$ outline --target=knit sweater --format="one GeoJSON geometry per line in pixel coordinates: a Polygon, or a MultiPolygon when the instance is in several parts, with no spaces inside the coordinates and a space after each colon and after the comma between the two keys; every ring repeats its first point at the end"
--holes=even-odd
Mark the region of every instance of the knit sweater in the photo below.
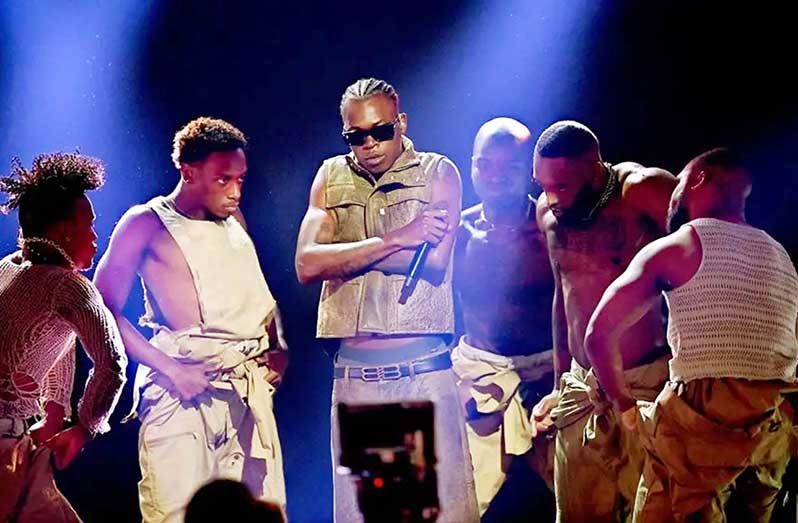
{"type": "Polygon", "coordinates": [[[75,343],[78,338],[93,363],[78,409],[78,419],[92,434],[109,430],[108,419],[117,401],[125,380],[126,357],[114,318],[104,304],[98,291],[88,279],[78,273],[55,265],[33,264],[22,259],[19,252],[0,260],[0,418],[23,419],[43,415],[43,405],[50,400],[63,406],[67,416],[71,415],[70,403],[75,371],[75,343]]]}

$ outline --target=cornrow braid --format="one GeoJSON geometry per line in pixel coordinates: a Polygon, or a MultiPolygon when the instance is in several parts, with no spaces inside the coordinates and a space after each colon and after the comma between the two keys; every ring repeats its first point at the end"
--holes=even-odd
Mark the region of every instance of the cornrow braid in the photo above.
{"type": "Polygon", "coordinates": [[[371,77],[358,80],[346,88],[341,100],[340,107],[341,114],[343,114],[344,108],[349,101],[356,100],[364,100],[376,95],[383,95],[388,97],[393,100],[397,107],[399,106],[399,95],[395,88],[390,84],[383,80],[371,77]]]}

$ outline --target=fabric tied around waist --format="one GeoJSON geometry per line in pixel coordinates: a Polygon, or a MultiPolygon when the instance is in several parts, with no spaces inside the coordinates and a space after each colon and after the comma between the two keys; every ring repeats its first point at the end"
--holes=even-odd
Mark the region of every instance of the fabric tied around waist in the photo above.
{"type": "MultiPolygon", "coordinates": [[[[276,388],[265,379],[269,371],[268,366],[259,364],[255,359],[265,353],[268,347],[267,338],[240,340],[210,337],[201,333],[198,327],[173,332],[162,327],[150,341],[151,344],[182,363],[203,363],[210,367],[210,384],[216,391],[232,391],[252,412],[258,438],[252,438],[251,455],[258,459],[274,458],[277,451],[277,441],[276,422],[273,410],[273,395],[276,388]]],[[[149,407],[160,401],[170,401],[169,409],[188,407],[170,389],[169,380],[163,375],[145,366],[140,366],[136,378],[134,409],[129,418],[137,412],[140,417],[145,418],[149,407]]],[[[214,427],[219,424],[212,414],[212,410],[201,401],[190,403],[189,408],[198,408],[205,423],[209,445],[215,441],[214,427]]]]}
{"type": "MultiPolygon", "coordinates": [[[[561,381],[559,403],[552,411],[551,415],[556,427],[562,429],[589,417],[584,426],[582,444],[593,458],[609,470],[620,470],[626,460],[623,446],[627,444],[620,435],[621,427],[618,414],[613,408],[611,403],[602,390],[593,370],[584,369],[574,361],[570,371],[563,374],[561,381]]],[[[625,371],[624,376],[634,398],[641,402],[651,402],[657,397],[668,377],[668,355],[654,361],[625,371]]]]}
{"type": "Polygon", "coordinates": [[[519,390],[525,382],[537,381],[553,371],[552,352],[550,350],[530,355],[509,357],[482,350],[469,345],[461,338],[459,345],[453,349],[452,355],[453,367],[458,377],[458,386],[463,401],[467,404],[472,402],[479,417],[469,422],[477,433],[490,433],[503,428],[505,453],[515,455],[522,455],[532,447],[532,440],[537,434],[519,390]]]}

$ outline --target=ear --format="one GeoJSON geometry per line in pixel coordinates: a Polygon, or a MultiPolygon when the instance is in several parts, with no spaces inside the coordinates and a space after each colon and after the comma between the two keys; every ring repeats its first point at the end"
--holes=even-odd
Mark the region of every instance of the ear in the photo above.
{"type": "Polygon", "coordinates": [[[693,179],[688,183],[688,187],[690,190],[694,190],[707,184],[710,177],[708,172],[704,168],[695,175],[693,179]]]}
{"type": "Polygon", "coordinates": [[[398,118],[398,125],[400,132],[402,135],[406,134],[408,126],[408,118],[406,113],[399,113],[398,118]]]}
{"type": "Polygon", "coordinates": [[[197,173],[196,172],[196,168],[192,165],[188,163],[181,163],[180,173],[182,182],[189,184],[195,181],[197,173]]]}

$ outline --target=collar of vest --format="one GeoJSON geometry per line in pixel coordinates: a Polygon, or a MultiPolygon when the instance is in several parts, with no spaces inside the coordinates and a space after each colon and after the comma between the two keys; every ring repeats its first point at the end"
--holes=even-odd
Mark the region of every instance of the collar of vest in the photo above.
{"type": "Polygon", "coordinates": [[[393,184],[399,184],[407,186],[425,186],[428,180],[419,172],[412,169],[419,166],[421,162],[419,155],[415,150],[413,142],[407,136],[402,136],[403,151],[391,167],[376,180],[368,171],[358,164],[353,152],[346,155],[346,162],[355,173],[369,181],[374,183],[375,188],[393,184]]]}

